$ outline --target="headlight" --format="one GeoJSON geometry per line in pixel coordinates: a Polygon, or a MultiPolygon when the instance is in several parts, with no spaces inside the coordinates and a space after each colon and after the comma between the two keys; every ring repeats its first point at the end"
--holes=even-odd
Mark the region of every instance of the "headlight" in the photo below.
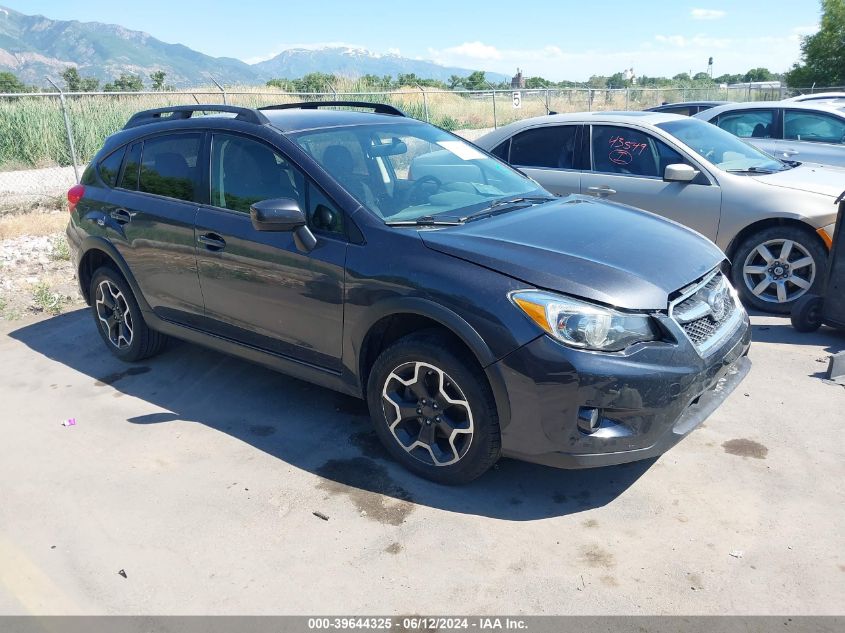
{"type": "Polygon", "coordinates": [[[619,351],[638,342],[656,340],[657,336],[655,325],[649,316],[640,314],[626,314],[611,309],[560,295],[538,291],[522,291],[511,294],[512,301],[530,318],[554,338],[570,346],[578,348],[603,351],[619,351]]]}

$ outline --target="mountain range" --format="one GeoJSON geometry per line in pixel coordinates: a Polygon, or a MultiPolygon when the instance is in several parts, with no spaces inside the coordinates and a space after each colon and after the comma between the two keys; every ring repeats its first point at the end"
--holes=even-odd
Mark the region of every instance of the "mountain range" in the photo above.
{"type": "MultiPolygon", "coordinates": [[[[12,72],[27,84],[44,85],[46,75],[56,79],[67,66],[76,66],[82,75],[96,77],[102,81],[110,81],[123,73],[138,74],[147,82],[150,72],[161,70],[167,73],[167,84],[177,87],[208,84],[211,77],[222,83],[248,85],[262,84],[272,78],[298,78],[312,71],[352,77],[368,74],[396,76],[400,73],[413,73],[420,77],[446,81],[452,75],[467,76],[474,70],[442,66],[431,61],[412,59],[390,54],[384,55],[357,48],[345,47],[327,47],[315,49],[289,49],[268,60],[251,64],[232,58],[209,56],[182,45],[166,43],[146,33],[104,23],[54,20],[38,15],[28,15],[0,6],[0,71],[12,72]]],[[[505,75],[487,72],[489,81],[498,82],[509,78],[505,75]]]]}

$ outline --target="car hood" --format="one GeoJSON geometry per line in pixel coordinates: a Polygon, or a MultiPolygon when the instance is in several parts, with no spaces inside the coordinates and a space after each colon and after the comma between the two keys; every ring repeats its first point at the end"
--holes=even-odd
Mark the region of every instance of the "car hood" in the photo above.
{"type": "Polygon", "coordinates": [[[784,171],[752,177],[757,181],[771,186],[820,194],[835,198],[845,190],[845,169],[841,168],[810,163],[804,163],[797,167],[784,171]]]}
{"type": "Polygon", "coordinates": [[[446,229],[420,231],[423,241],[430,248],[500,272],[539,288],[556,291],[626,309],[639,310],[667,309],[668,295],[713,270],[724,258],[724,254],[711,242],[696,232],[647,212],[630,207],[581,196],[572,197],[469,222],[463,225],[446,229]]]}

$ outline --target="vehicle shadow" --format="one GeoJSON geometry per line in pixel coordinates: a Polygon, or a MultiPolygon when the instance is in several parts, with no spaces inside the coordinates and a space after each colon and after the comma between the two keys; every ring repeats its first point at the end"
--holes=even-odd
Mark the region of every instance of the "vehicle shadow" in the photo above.
{"type": "Polygon", "coordinates": [[[833,354],[845,350],[845,330],[824,326],[815,332],[804,333],[799,332],[792,327],[788,317],[775,321],[772,316],[761,313],[751,313],[752,317],[757,316],[770,317],[764,321],[755,320],[752,324],[752,342],[780,344],[823,346],[826,352],[833,354]]]}
{"type": "Polygon", "coordinates": [[[386,496],[388,502],[410,502],[450,511],[516,521],[532,520],[571,514],[606,505],[630,487],[656,460],[590,470],[567,471],[503,459],[495,468],[471,484],[460,487],[442,486],[420,479],[403,469],[390,458],[374,435],[364,402],[198,346],[172,340],[163,355],[130,366],[111,356],[96,333],[87,310],[79,310],[24,326],[8,335],[44,356],[92,378],[91,389],[111,388],[149,403],[162,411],[135,416],[125,421],[134,424],[164,424],[176,420],[200,423],[227,434],[292,465],[323,477],[318,488],[355,498],[362,491],[386,496]]]}

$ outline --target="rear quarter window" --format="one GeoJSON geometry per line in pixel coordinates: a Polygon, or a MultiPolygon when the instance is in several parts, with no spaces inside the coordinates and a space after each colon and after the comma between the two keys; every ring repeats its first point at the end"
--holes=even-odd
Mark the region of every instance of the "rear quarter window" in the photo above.
{"type": "Polygon", "coordinates": [[[140,174],[139,191],[187,201],[198,201],[200,189],[199,158],[202,134],[174,134],[146,139],[143,148],[140,174]]]}
{"type": "Polygon", "coordinates": [[[98,173],[102,181],[110,188],[114,188],[117,184],[119,174],[126,148],[123,147],[113,152],[99,162],[97,168],[98,173]]]}

